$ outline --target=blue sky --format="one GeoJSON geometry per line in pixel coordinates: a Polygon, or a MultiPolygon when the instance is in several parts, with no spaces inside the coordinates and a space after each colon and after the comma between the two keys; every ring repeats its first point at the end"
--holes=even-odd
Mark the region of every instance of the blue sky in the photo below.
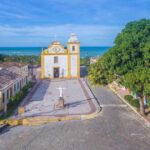
{"type": "Polygon", "coordinates": [[[69,35],[73,32],[77,34],[82,46],[112,46],[114,39],[119,32],[124,28],[125,24],[130,21],[137,20],[143,18],[150,18],[150,0],[85,0],[33,0],[4,0],[0,2],[0,46],[47,46],[54,40],[54,36],[56,35],[56,39],[65,45],[68,39],[69,35]]]}

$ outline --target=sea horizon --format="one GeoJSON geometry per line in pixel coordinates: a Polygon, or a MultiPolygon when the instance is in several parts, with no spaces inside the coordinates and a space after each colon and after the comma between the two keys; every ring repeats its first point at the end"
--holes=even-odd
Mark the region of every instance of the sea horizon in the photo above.
{"type": "MultiPolygon", "coordinates": [[[[17,46],[15,47],[0,47],[0,54],[13,56],[14,55],[22,56],[26,55],[24,56],[34,55],[39,56],[41,54],[42,48],[45,49],[48,47],[40,47],[32,46],[26,47],[28,46],[24,47],[17,46]]],[[[80,49],[80,54],[81,58],[88,57],[96,57],[101,56],[112,47],[110,46],[81,46],[80,49]]]]}

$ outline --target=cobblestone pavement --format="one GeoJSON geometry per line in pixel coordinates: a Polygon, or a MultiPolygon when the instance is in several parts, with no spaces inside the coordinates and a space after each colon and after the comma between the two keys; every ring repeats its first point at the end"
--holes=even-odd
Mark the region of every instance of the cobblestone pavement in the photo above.
{"type": "Polygon", "coordinates": [[[103,107],[99,117],[90,120],[78,121],[61,122],[57,123],[52,123],[45,125],[34,127],[20,126],[9,129],[4,132],[0,136],[0,150],[150,150],[150,128],[147,128],[146,126],[135,113],[130,110],[121,100],[108,89],[103,87],[94,89],[94,93],[95,93],[102,106],[103,107]]]}
{"type": "MultiPolygon", "coordinates": [[[[50,116],[57,115],[64,115],[79,114],[83,114],[90,113],[91,111],[90,102],[92,103],[91,97],[88,98],[85,94],[84,89],[86,88],[84,83],[84,87],[80,86],[83,85],[79,82],[80,81],[75,79],[73,80],[64,80],[57,79],[59,80],[51,80],[53,81],[47,80],[43,80],[38,88],[31,98],[30,102],[25,106],[26,111],[25,112],[23,115],[24,116],[33,116],[52,115],[50,116]],[[60,87],[64,88],[63,93],[63,99],[64,97],[66,107],[62,109],[56,109],[55,106],[58,102],[59,96],[59,92],[58,88],[60,87]]],[[[90,95],[90,91],[87,91],[87,88],[86,90],[90,95]]],[[[80,82],[82,80],[81,78],[80,82]]]]}

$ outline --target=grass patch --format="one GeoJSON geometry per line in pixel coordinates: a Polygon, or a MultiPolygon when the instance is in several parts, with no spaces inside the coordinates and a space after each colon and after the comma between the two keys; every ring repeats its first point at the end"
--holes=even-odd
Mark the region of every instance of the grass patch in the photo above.
{"type": "Polygon", "coordinates": [[[134,97],[130,95],[125,95],[124,98],[128,103],[137,108],[141,107],[140,106],[139,100],[138,99],[134,99],[134,97]]]}
{"type": "Polygon", "coordinates": [[[28,83],[15,95],[11,97],[7,106],[7,112],[4,114],[0,116],[0,120],[6,119],[10,117],[14,112],[20,103],[25,97],[29,92],[29,89],[32,88],[35,83],[30,82],[28,83]]]}

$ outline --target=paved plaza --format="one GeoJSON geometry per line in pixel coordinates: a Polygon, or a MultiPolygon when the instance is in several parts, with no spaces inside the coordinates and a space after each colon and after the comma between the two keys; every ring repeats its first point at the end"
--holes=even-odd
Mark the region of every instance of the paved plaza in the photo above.
{"type": "Polygon", "coordinates": [[[1,133],[0,138],[0,150],[150,150],[150,130],[138,116],[125,104],[113,93],[109,89],[102,87],[93,90],[95,94],[102,106],[102,110],[99,116],[93,119],[87,120],[71,121],[52,123],[40,126],[19,126],[7,129],[1,133]]]}
{"type": "Polygon", "coordinates": [[[84,82],[83,79],[78,80],[78,79],[67,80],[63,79],[58,79],[54,80],[43,80],[33,95],[29,102],[25,107],[25,113],[22,115],[26,117],[31,116],[48,116],[67,115],[89,114],[92,110],[90,103],[90,101],[93,101],[93,105],[95,103],[92,95],[90,91],[84,82]],[[55,106],[57,105],[59,97],[59,92],[58,88],[61,88],[59,87],[63,88],[63,97],[65,101],[65,107],[63,108],[56,108],[55,106]]]}

